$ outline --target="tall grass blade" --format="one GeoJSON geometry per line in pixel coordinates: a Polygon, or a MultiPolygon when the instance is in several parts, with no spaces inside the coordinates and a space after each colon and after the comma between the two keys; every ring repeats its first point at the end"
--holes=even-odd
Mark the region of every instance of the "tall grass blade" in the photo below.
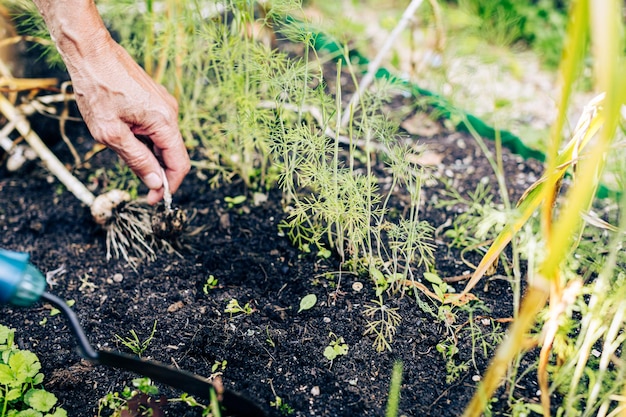
{"type": "Polygon", "coordinates": [[[385,417],[397,417],[399,408],[400,394],[402,380],[403,366],[401,361],[395,362],[392,370],[391,381],[389,390],[389,394],[385,417]]]}
{"type": "MultiPolygon", "coordinates": [[[[617,0],[592,1],[578,0],[572,6],[568,32],[569,36],[560,69],[562,92],[558,119],[553,127],[546,173],[523,197],[518,207],[520,216],[512,221],[498,237],[483,259],[463,292],[465,294],[474,286],[494,260],[534,211],[542,204],[542,231],[546,245],[546,256],[542,261],[537,272],[529,271],[529,289],[522,302],[521,309],[504,342],[499,346],[483,380],[464,414],[468,417],[480,415],[504,376],[511,361],[522,349],[524,339],[550,295],[550,310],[548,316],[560,316],[564,310],[564,305],[572,302],[570,291],[562,291],[568,286],[559,273],[562,265],[579,241],[572,238],[581,232],[583,224],[582,214],[589,208],[598,185],[605,159],[613,140],[619,120],[621,107],[624,102],[624,83],[617,74],[623,74],[622,48],[620,27],[621,5],[617,0]],[[577,71],[580,67],[589,29],[591,34],[595,87],[600,93],[587,107],[568,144],[559,154],[557,150],[560,144],[567,106],[577,71]],[[560,211],[555,217],[554,204],[560,183],[567,169],[577,163],[577,172],[560,211]],[[588,146],[593,137],[598,137],[592,146],[588,146]]],[[[550,403],[547,385],[547,363],[545,358],[538,371],[544,416],[550,416],[550,403]]],[[[549,332],[543,341],[542,357],[547,358],[555,332],[549,332]]],[[[597,396],[597,385],[591,395],[597,396]]]]}

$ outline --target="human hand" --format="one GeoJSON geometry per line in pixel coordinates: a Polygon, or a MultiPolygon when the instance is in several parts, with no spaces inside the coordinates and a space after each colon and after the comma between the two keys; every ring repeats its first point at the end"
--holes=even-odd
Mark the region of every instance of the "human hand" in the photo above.
{"type": "Polygon", "coordinates": [[[106,145],[116,152],[150,189],[147,202],[154,204],[161,200],[164,194],[162,173],[164,169],[171,193],[176,191],[190,168],[190,162],[178,126],[178,103],[164,88],[153,81],[119,44],[112,39],[101,18],[93,0],[33,0],[44,18],[71,77],[78,107],[91,133],[96,140],[106,145]],[[139,140],[138,135],[147,140],[139,140]]]}
{"type": "Polygon", "coordinates": [[[155,83],[124,49],[111,39],[98,49],[98,55],[86,60],[73,71],[69,68],[77,103],[86,124],[94,138],[114,150],[150,189],[147,202],[154,204],[162,199],[164,192],[161,166],[162,164],[172,194],[177,190],[190,168],[189,157],[178,128],[178,105],[175,99],[161,86],[155,83]]]}

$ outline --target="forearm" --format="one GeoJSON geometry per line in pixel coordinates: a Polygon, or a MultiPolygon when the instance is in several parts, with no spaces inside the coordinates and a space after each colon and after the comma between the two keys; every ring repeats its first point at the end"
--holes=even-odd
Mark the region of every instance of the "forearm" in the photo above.
{"type": "Polygon", "coordinates": [[[96,56],[100,50],[106,47],[112,40],[100,16],[93,0],[33,0],[43,17],[53,40],[67,65],[71,66],[78,61],[88,60],[96,56]]]}

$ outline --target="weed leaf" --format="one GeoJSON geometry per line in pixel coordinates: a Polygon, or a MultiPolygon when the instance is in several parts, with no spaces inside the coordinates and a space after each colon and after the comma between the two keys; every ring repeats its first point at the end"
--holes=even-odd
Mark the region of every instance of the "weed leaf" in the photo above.
{"type": "Polygon", "coordinates": [[[57,399],[55,395],[42,389],[30,389],[25,393],[24,398],[24,402],[37,411],[46,412],[53,408],[56,403],[57,403],[57,399]]]}
{"type": "Polygon", "coordinates": [[[300,311],[308,310],[315,306],[315,305],[317,301],[317,296],[314,294],[309,294],[307,295],[301,299],[299,308],[298,313],[302,312],[300,311]]]}

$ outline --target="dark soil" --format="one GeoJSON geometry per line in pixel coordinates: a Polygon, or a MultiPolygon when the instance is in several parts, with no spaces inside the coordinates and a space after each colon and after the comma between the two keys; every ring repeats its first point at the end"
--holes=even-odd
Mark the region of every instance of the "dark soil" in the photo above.
{"type": "MultiPolygon", "coordinates": [[[[267,203],[229,208],[223,198],[247,193],[238,181],[211,190],[205,178],[192,171],[175,197],[175,205],[195,215],[189,227],[205,227],[194,239],[195,251],[183,250],[180,255],[161,252],[154,263],[141,263],[135,270],[122,260],[106,261],[104,234],[92,221],[89,210],[54,180],[38,161],[16,175],[0,169],[0,248],[31,253],[32,263],[45,273],[63,267],[65,271],[48,290],[65,299],[75,301],[74,308],[94,347],[131,352],[116,339],[135,331],[142,340],[148,337],[156,321],[156,333],[143,356],[207,377],[218,371],[226,388],[236,390],[258,403],[271,416],[284,415],[273,404],[278,396],[293,410],[293,416],[383,416],[385,411],[393,362],[402,361],[404,368],[399,415],[414,416],[459,416],[476,388],[475,376],[482,374],[489,360],[478,347],[474,352],[467,332],[459,331],[457,363],[476,359],[454,382],[446,383],[446,362],[435,346],[452,335],[444,323],[420,308],[413,295],[388,298],[388,307],[398,307],[402,318],[390,352],[376,353],[372,338],[363,335],[366,323],[363,306],[376,297],[368,279],[345,273],[339,281],[324,274],[340,270],[337,259],[324,260],[298,252],[277,230],[283,215],[280,192],[271,191],[267,203]],[[333,334],[345,338],[349,352],[331,362],[322,355],[333,334]],[[232,298],[253,308],[252,314],[231,316],[223,310],[232,298]],[[319,300],[312,309],[297,313],[301,298],[313,292],[319,300]],[[205,292],[204,287],[211,274],[220,285],[205,292]],[[353,290],[355,280],[365,283],[362,291],[353,290]],[[228,361],[224,369],[213,370],[214,363],[228,361]]],[[[82,361],[64,318],[50,315],[50,305],[38,304],[30,309],[0,306],[0,323],[16,329],[18,346],[35,352],[42,362],[46,388],[55,394],[70,416],[93,416],[98,414],[98,400],[110,392],[120,392],[137,375],[82,361]]],[[[459,205],[450,209],[436,208],[434,203],[445,199],[446,184],[465,195],[483,181],[491,185],[494,201],[498,201],[497,184],[487,160],[471,137],[438,127],[434,137],[412,137],[428,147],[433,156],[442,158],[433,167],[435,180],[425,186],[422,218],[437,228],[445,224],[438,234],[436,268],[441,277],[459,276],[471,270],[461,259],[460,249],[451,249],[442,232],[465,208],[459,205]]],[[[509,283],[498,279],[479,285],[474,292],[489,310],[478,312],[490,321],[478,320],[478,328],[488,335],[496,322],[512,316],[512,292],[509,283]]],[[[505,150],[503,158],[509,191],[514,200],[538,177],[542,167],[535,161],[524,161],[505,150]]],[[[112,167],[117,157],[107,150],[91,161],[89,168],[76,172],[83,180],[98,167],[112,167]]],[[[164,408],[169,416],[200,416],[201,410],[171,403],[164,408]]],[[[72,137],[83,151],[93,145],[91,140],[77,123],[72,137]]],[[[518,389],[532,399],[536,390],[531,378],[518,389]]],[[[71,162],[61,141],[50,145],[66,162],[71,162]]],[[[494,415],[507,415],[506,400],[494,404],[494,415]]],[[[460,310],[452,327],[459,330],[468,317],[460,310]]],[[[178,391],[158,385],[169,399],[182,395],[178,391]]],[[[437,304],[420,293],[420,298],[436,310],[437,304]]],[[[460,291],[465,282],[453,284],[460,291]]]]}

